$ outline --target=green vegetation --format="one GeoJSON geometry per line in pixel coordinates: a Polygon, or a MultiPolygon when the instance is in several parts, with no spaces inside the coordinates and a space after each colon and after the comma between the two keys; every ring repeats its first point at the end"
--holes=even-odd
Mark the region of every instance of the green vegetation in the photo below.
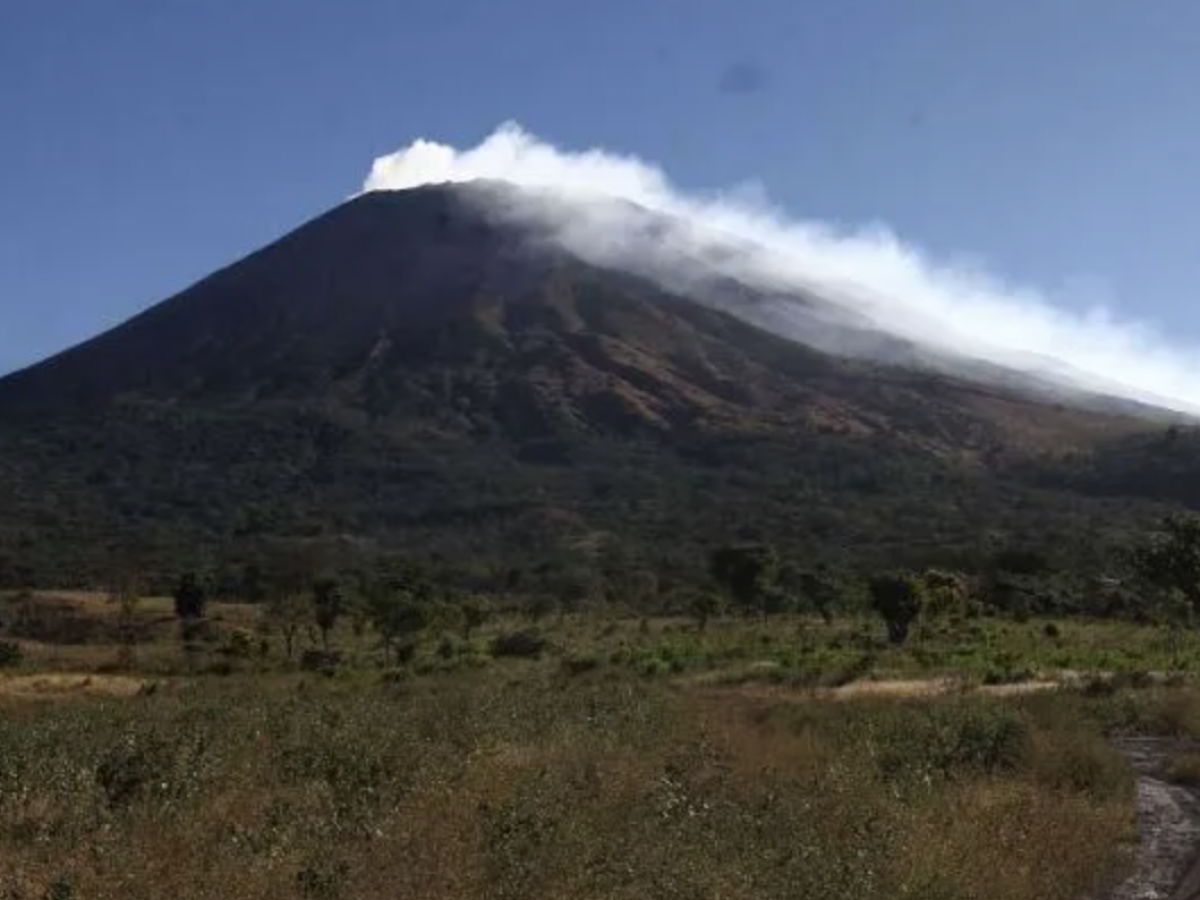
{"type": "MultiPolygon", "coordinates": [[[[1200,695],[1186,685],[1200,663],[1200,632],[1159,622],[1007,615],[975,596],[987,586],[940,570],[878,579],[887,602],[872,610],[872,585],[834,582],[827,571],[801,577],[763,546],[719,552],[728,593],[680,594],[678,615],[638,617],[600,600],[558,605],[554,615],[535,614],[543,583],[566,584],[561,575],[506,579],[513,594],[463,594],[435,568],[408,563],[368,578],[318,571],[306,589],[296,562],[259,573],[263,603],[229,603],[206,589],[205,616],[180,632],[176,598],[141,597],[126,588],[107,595],[13,593],[0,602],[9,642],[23,652],[0,677],[0,888],[12,897],[295,897],[685,896],[859,898],[995,897],[1076,900],[1125,872],[1134,824],[1132,774],[1110,736],[1136,734],[1200,735],[1200,695]],[[807,599],[805,591],[838,594],[842,613],[807,599]],[[907,640],[893,641],[899,592],[907,640]]],[[[1172,778],[1195,781],[1195,760],[1183,753],[1169,765],[1172,778]]]]}
{"type": "Polygon", "coordinates": [[[863,898],[983,896],[1072,900],[1116,875],[1132,824],[1129,773],[1100,733],[1094,701],[1069,696],[1008,701],[951,698],[931,701],[788,704],[739,696],[673,692],[662,683],[606,670],[572,674],[513,660],[483,677],[464,672],[381,682],[375,677],[207,679],[119,700],[71,700],[31,706],[11,701],[0,723],[0,883],[10,896],[41,899],[58,883],[85,897],[526,897],[685,896],[863,898]]]}
{"type": "Polygon", "coordinates": [[[872,607],[883,619],[887,627],[889,641],[896,645],[903,645],[907,640],[910,626],[921,614],[924,602],[922,587],[916,579],[908,576],[877,576],[870,581],[868,586],[872,607]]]}
{"type": "Polygon", "coordinates": [[[495,577],[515,566],[530,572],[545,564],[586,569],[593,580],[631,567],[695,585],[704,576],[711,547],[741,543],[768,543],[805,569],[823,564],[841,572],[909,565],[976,571],[1008,546],[1040,548],[1057,579],[1070,588],[1109,568],[1114,551],[1153,523],[1166,507],[1136,496],[1082,498],[1033,484],[1002,469],[986,473],[923,454],[897,439],[822,435],[798,449],[790,438],[751,433],[695,433],[626,439],[566,432],[550,437],[483,440],[406,425],[370,427],[355,416],[285,408],[238,411],[174,408],[147,403],[101,421],[30,427],[18,436],[0,428],[0,587],[100,587],[121,567],[142,571],[154,593],[170,592],[181,569],[264,570],[281,539],[352,565],[370,567],[394,554],[470,561],[474,579],[495,577]],[[206,457],[189,454],[196,435],[203,435],[206,457]],[[535,449],[561,461],[533,463],[535,449]],[[44,486],[36,494],[15,490],[30,483],[44,486]],[[336,470],[336,479],[316,477],[318,470],[336,470]]]}

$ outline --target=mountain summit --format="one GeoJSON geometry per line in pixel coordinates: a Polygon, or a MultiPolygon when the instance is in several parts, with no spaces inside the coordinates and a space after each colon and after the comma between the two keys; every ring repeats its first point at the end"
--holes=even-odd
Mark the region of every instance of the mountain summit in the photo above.
{"type": "MultiPolygon", "coordinates": [[[[497,191],[519,192],[510,186],[482,183],[364,194],[103,335],[0,382],[0,416],[94,411],[118,400],[239,404],[272,401],[323,401],[380,415],[462,411],[472,423],[499,421],[518,438],[538,421],[603,431],[641,426],[656,428],[707,421],[730,422],[764,416],[794,422],[820,422],[862,431],[893,417],[900,392],[917,391],[908,403],[929,406],[946,395],[963,404],[1021,404],[1021,395],[983,386],[1004,380],[991,371],[982,383],[946,376],[951,366],[913,344],[881,334],[820,299],[788,297],[788,327],[812,338],[806,342],[782,338],[765,327],[780,316],[781,300],[722,277],[694,277],[684,292],[668,290],[644,277],[590,264],[485,211],[497,191]],[[849,357],[907,364],[886,367],[849,357]],[[846,358],[820,351],[843,347],[846,358]]],[[[652,241],[664,218],[644,212],[639,240],[652,241]]],[[[1008,385],[1029,387],[1011,372],[1008,385]]]]}
{"type": "MultiPolygon", "coordinates": [[[[137,546],[163,566],[187,554],[273,537],[339,535],[368,546],[461,550],[492,557],[614,544],[646,552],[681,551],[740,533],[776,533],[785,544],[894,547],[927,515],[926,543],[970,544],[982,526],[1012,527],[1015,495],[1037,507],[1040,488],[1014,479],[1034,461],[1076,453],[1153,428],[1106,402],[1074,405],[1017,377],[971,381],[909,344],[877,333],[814,297],[790,298],[789,316],[807,315],[814,338],[809,345],[769,331],[774,299],[730,279],[704,278],[676,285],[584,261],[522,226],[490,214],[479,196],[508,186],[456,185],[364,194],[84,344],[0,381],[0,502],[9,514],[0,531],[0,557],[36,556],[42,568],[60,568],[68,557],[93,574],[102,565],[97,545],[137,546]],[[55,549],[30,550],[52,535],[55,549]],[[825,352],[843,345],[857,358],[825,352]]],[[[644,241],[661,224],[647,213],[644,241]]]]}

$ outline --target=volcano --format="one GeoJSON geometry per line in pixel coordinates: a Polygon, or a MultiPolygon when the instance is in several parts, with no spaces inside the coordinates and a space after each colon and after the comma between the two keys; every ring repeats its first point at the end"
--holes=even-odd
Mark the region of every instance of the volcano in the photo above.
{"type": "MultiPolygon", "coordinates": [[[[0,580],[28,576],[55,583],[95,581],[118,553],[165,571],[280,539],[337,541],[367,554],[395,550],[467,557],[491,565],[561,554],[668,560],[684,571],[714,542],[751,537],[772,540],[803,554],[876,562],[965,551],[997,536],[1069,537],[1071,547],[1112,532],[1116,507],[1137,521],[1175,498],[1145,473],[1147,454],[1169,424],[1165,413],[989,367],[965,365],[876,330],[818,296],[788,297],[789,337],[771,325],[781,299],[727,278],[692,278],[675,284],[582,260],[519,224],[493,216],[480,198],[498,186],[465,184],[361,195],[98,337],[0,381],[0,580]]],[[[647,213],[646,242],[660,224],[647,213]]],[[[1171,471],[1188,476],[1190,455],[1171,471]]]]}

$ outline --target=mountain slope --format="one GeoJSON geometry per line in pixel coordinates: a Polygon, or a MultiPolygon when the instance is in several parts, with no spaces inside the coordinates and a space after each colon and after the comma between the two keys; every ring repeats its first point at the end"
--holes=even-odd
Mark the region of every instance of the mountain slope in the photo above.
{"type": "Polygon", "coordinates": [[[118,557],[135,555],[153,569],[252,553],[260,542],[280,536],[335,539],[368,555],[393,547],[465,555],[497,564],[555,556],[663,558],[685,572],[708,544],[756,533],[802,553],[868,560],[968,551],[992,531],[1065,535],[1113,529],[1113,510],[1129,505],[1121,496],[1066,487],[1051,463],[1148,431],[1147,422],[1105,411],[1061,406],[939,373],[836,357],[757,328],[729,311],[729,304],[765,301],[743,286],[727,283],[723,301],[701,303],[642,278],[588,264],[480,213],[468,188],[431,188],[359,197],[95,339],[0,382],[0,581],[21,578],[21,566],[54,581],[95,578],[118,557]]]}

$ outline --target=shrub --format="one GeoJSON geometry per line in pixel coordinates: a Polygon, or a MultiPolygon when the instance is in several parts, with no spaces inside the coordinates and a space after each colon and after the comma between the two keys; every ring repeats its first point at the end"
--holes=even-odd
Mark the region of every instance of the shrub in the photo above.
{"type": "Polygon", "coordinates": [[[580,675],[598,668],[602,665],[602,658],[593,654],[583,654],[567,657],[563,662],[563,667],[566,672],[571,675],[580,675]]]}
{"type": "Polygon", "coordinates": [[[300,660],[300,669],[307,671],[313,671],[332,675],[343,663],[343,657],[340,651],[311,648],[304,651],[300,660]]]}
{"type": "Polygon", "coordinates": [[[168,779],[173,763],[170,747],[157,736],[131,733],[121,738],[105,752],[96,768],[95,778],[111,807],[124,806],[141,794],[155,787],[169,785],[168,779]]]}
{"type": "Polygon", "coordinates": [[[1080,687],[1078,691],[1086,697],[1099,698],[1115,696],[1119,687],[1111,676],[1103,675],[1093,675],[1088,677],[1080,687]]]}
{"type": "Polygon", "coordinates": [[[1173,782],[1193,788],[1200,787],[1200,753],[1193,751],[1175,753],[1169,760],[1167,768],[1167,776],[1173,782]]]}
{"type": "Polygon", "coordinates": [[[660,657],[654,656],[644,661],[640,670],[642,674],[648,677],[659,677],[671,674],[674,670],[672,663],[660,657]]]}
{"type": "Polygon", "coordinates": [[[180,621],[180,640],[186,644],[214,644],[220,640],[220,635],[217,629],[206,619],[187,618],[180,621]]]}
{"type": "Polygon", "coordinates": [[[17,642],[9,641],[0,641],[0,668],[16,666],[20,664],[23,658],[23,653],[20,646],[17,642]]]}
{"type": "Polygon", "coordinates": [[[348,879],[350,872],[350,866],[343,861],[332,861],[319,858],[299,869],[296,878],[297,890],[302,897],[318,900],[330,900],[342,896],[344,884],[348,879]]]}
{"type": "Polygon", "coordinates": [[[494,657],[534,658],[539,658],[546,647],[546,640],[539,632],[533,629],[525,629],[513,632],[509,632],[496,636],[491,645],[491,652],[494,657]]]}
{"type": "Polygon", "coordinates": [[[982,683],[988,685],[1014,684],[1031,680],[1036,674],[1030,667],[1016,665],[1015,661],[1001,659],[997,665],[988,668],[983,676],[982,683]]]}
{"type": "Polygon", "coordinates": [[[229,634],[227,641],[221,652],[234,659],[249,659],[254,655],[256,648],[255,636],[249,631],[244,629],[236,629],[229,634]]]}
{"type": "Polygon", "coordinates": [[[1127,787],[1130,778],[1128,765],[1122,753],[1097,734],[1083,725],[1067,728],[1060,719],[1053,730],[1038,730],[1031,741],[1030,766],[1037,780],[1053,790],[1061,792],[1088,793],[1101,798],[1115,797],[1127,787]]]}
{"type": "Polygon", "coordinates": [[[175,611],[178,617],[185,620],[203,618],[208,599],[204,584],[196,572],[186,572],[180,578],[173,595],[175,611]]]}
{"type": "Polygon", "coordinates": [[[906,642],[910,628],[921,612],[923,601],[923,587],[915,577],[904,575],[882,575],[871,579],[868,585],[871,605],[874,611],[882,617],[887,628],[888,638],[893,645],[900,646],[906,642]]]}
{"type": "Polygon", "coordinates": [[[387,667],[381,673],[380,678],[383,683],[391,685],[402,684],[410,680],[411,674],[407,669],[398,667],[387,667]]]}
{"type": "Polygon", "coordinates": [[[821,686],[836,687],[858,681],[869,675],[877,662],[874,653],[864,653],[842,664],[833,666],[823,671],[818,679],[821,686]]]}
{"type": "Polygon", "coordinates": [[[1017,714],[1010,709],[981,701],[958,701],[930,705],[921,714],[895,712],[876,738],[877,762],[881,774],[890,779],[948,777],[961,770],[991,772],[1015,768],[1027,750],[1028,736],[1026,726],[1017,714]]]}

